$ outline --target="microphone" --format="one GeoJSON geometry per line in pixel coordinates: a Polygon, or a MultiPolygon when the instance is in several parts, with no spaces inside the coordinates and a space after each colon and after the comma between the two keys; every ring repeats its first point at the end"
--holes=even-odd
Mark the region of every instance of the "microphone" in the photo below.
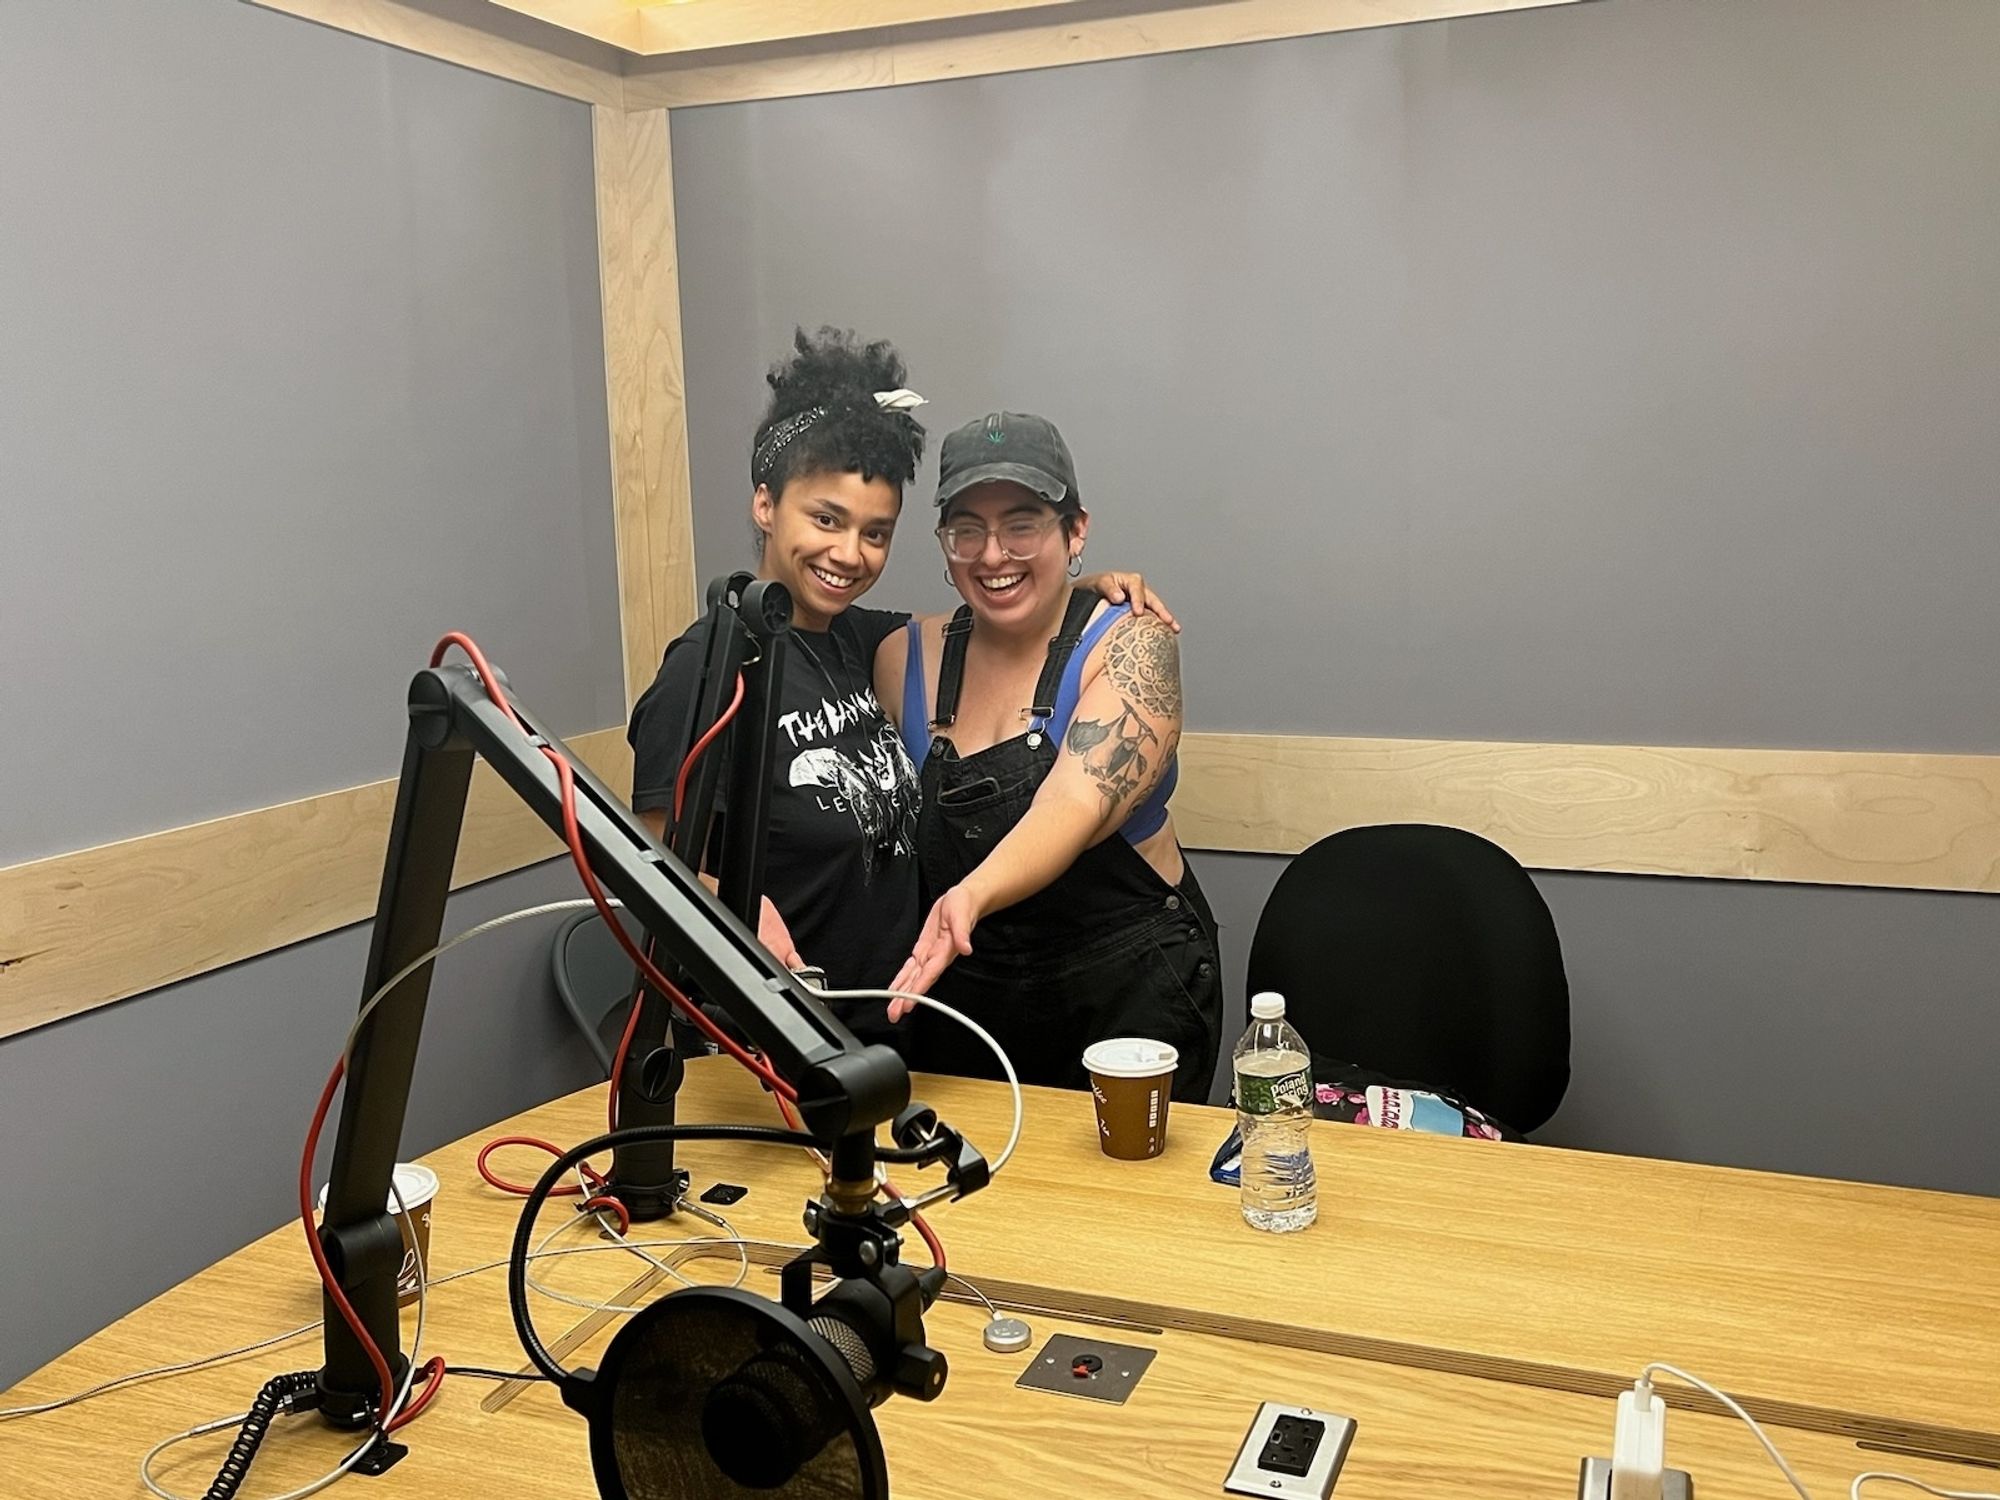
{"type": "MultiPolygon", "coordinates": [[[[878,1405],[897,1389],[926,1400],[941,1392],[947,1371],[943,1354],[900,1338],[892,1299],[872,1283],[839,1283],[815,1305],[800,1336],[775,1340],[715,1385],[703,1403],[700,1430],[711,1460],[724,1475],[747,1489],[774,1490],[786,1484],[850,1424],[847,1406],[821,1377],[825,1353],[830,1351],[852,1378],[868,1408],[878,1405]]],[[[930,1309],[943,1285],[945,1272],[935,1267],[913,1276],[924,1310],[930,1309]]]]}

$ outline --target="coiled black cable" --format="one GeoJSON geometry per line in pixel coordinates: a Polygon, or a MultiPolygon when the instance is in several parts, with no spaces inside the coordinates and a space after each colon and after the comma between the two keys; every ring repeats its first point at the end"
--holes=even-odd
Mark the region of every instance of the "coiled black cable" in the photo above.
{"type": "Polygon", "coordinates": [[[268,1433],[272,1421],[280,1410],[297,1411],[317,1406],[317,1371],[304,1371],[272,1377],[261,1389],[244,1418],[238,1433],[213,1482],[204,1495],[204,1500],[232,1500],[246,1478],[251,1464],[268,1433]]]}

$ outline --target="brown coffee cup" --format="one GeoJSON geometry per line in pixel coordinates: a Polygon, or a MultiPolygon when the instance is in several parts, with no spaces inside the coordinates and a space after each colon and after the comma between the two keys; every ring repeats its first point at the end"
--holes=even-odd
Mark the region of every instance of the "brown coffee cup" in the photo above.
{"type": "Polygon", "coordinates": [[[1172,1080],[1178,1061],[1177,1049],[1168,1044],[1141,1038],[1114,1038],[1095,1043],[1083,1053],[1083,1063],[1090,1075],[1101,1149],[1106,1155],[1122,1160],[1142,1160],[1160,1155],[1165,1145],[1172,1080]]]}
{"type": "MultiPolygon", "coordinates": [[[[409,1306],[417,1301],[419,1286],[419,1264],[428,1265],[433,1201],[439,1191],[439,1179],[428,1167],[410,1163],[397,1163],[394,1168],[395,1193],[390,1194],[386,1207],[397,1219],[404,1249],[397,1279],[398,1306],[409,1306]],[[407,1218],[398,1210],[396,1194],[400,1193],[407,1218]]],[[[323,1214],[329,1190],[323,1186],[319,1195],[319,1205],[323,1214]]]]}

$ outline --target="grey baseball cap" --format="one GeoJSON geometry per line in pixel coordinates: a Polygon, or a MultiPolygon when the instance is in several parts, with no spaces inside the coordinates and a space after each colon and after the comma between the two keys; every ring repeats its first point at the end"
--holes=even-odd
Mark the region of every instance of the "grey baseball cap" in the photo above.
{"type": "Polygon", "coordinates": [[[969,422],[949,434],[942,443],[936,504],[940,509],[973,485],[1007,480],[1027,488],[1052,504],[1080,503],[1071,453],[1054,424],[1037,415],[1001,411],[969,422]]]}

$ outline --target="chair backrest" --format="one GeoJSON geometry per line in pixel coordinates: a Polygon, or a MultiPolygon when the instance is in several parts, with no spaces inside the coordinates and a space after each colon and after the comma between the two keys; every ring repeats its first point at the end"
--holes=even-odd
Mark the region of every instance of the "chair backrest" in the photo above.
{"type": "MultiPolygon", "coordinates": [[[[616,1045],[636,986],[636,970],[596,911],[581,911],[569,917],[559,926],[552,942],[551,959],[553,980],[560,1000],[591,1047],[608,1079],[612,1070],[616,1045]]],[[[621,913],[620,918],[628,934],[643,946],[645,932],[621,913]]]]}
{"type": "Polygon", "coordinates": [[[1443,826],[1400,824],[1353,828],[1324,838],[1296,857],[1280,877],[1260,916],[1248,963],[1249,989],[1284,993],[1289,1017],[1317,1054],[1385,1074],[1447,1089],[1522,1132],[1532,1131],[1553,1116],[1569,1081],[1569,996],[1557,933],[1546,904],[1526,871],[1505,850],[1467,831],[1443,826]]]}

